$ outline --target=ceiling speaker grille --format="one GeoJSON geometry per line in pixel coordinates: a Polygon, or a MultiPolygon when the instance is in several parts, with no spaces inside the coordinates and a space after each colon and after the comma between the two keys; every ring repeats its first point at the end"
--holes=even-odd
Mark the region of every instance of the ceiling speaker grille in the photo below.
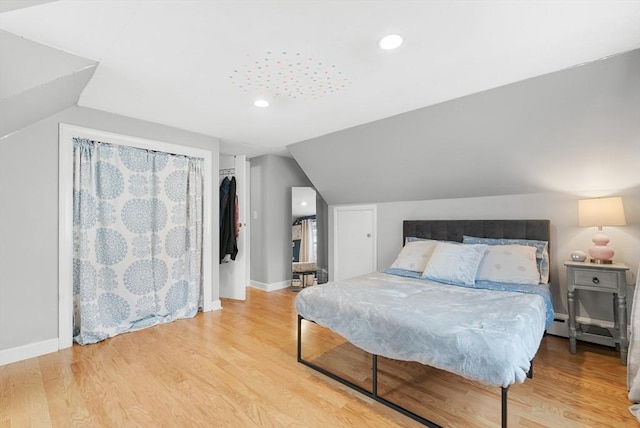
{"type": "Polygon", "coordinates": [[[268,52],[264,55],[254,59],[247,53],[247,62],[234,70],[229,76],[230,82],[240,90],[257,95],[270,96],[284,96],[296,99],[317,99],[340,91],[350,84],[349,80],[337,66],[298,52],[268,52]]]}

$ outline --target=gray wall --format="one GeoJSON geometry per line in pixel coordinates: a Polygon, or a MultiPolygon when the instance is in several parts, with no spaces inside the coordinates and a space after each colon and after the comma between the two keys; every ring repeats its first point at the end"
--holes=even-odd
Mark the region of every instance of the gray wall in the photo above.
{"type": "Polygon", "coordinates": [[[266,284],[275,284],[290,280],[292,251],[291,244],[291,188],[311,186],[311,183],[294,159],[273,155],[266,155],[251,158],[251,280],[266,284]]]}
{"type": "MultiPolygon", "coordinates": [[[[51,339],[58,338],[58,123],[63,123],[208,150],[213,154],[213,170],[218,171],[219,141],[215,138],[86,108],[72,107],[38,122],[0,140],[0,351],[51,339]]],[[[218,263],[214,261],[212,273],[213,300],[218,299],[218,263]]],[[[218,242],[218,227],[212,227],[213,243],[218,242]]],[[[213,225],[218,224],[218,212],[214,209],[212,215],[213,225]]],[[[213,259],[217,259],[217,247],[214,243],[213,259]]]]}
{"type": "Polygon", "coordinates": [[[329,263],[328,256],[328,235],[329,231],[328,226],[328,205],[319,192],[316,192],[316,205],[317,249],[317,263],[318,269],[323,269],[328,272],[329,263]]]}
{"type": "MultiPolygon", "coordinates": [[[[562,191],[580,194],[606,189],[626,189],[640,184],[640,49],[635,51],[453,100],[288,146],[289,150],[318,190],[329,204],[365,203],[440,199],[562,191]]],[[[425,82],[427,86],[438,82],[425,82]]]]}

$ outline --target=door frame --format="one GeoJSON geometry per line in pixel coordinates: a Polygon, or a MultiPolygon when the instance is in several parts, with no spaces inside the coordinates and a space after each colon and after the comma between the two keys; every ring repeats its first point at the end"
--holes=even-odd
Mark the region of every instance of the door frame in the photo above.
{"type": "Polygon", "coordinates": [[[211,311],[214,306],[212,299],[212,259],[216,255],[212,243],[212,230],[213,200],[219,199],[211,192],[219,190],[212,187],[212,155],[211,151],[103,131],[60,123],[59,128],[59,211],[58,286],[59,290],[58,337],[58,349],[70,348],[73,343],[73,138],[78,137],[115,144],[201,158],[204,160],[203,219],[203,312],[211,311]]]}
{"type": "Polygon", "coordinates": [[[372,225],[373,229],[372,234],[372,265],[376,270],[377,266],[377,205],[342,205],[338,206],[333,206],[333,210],[330,210],[331,214],[329,229],[333,231],[329,238],[329,258],[332,262],[329,267],[329,280],[335,280],[335,274],[338,270],[340,264],[339,260],[338,241],[338,226],[340,213],[348,211],[371,211],[372,215],[372,225]]]}

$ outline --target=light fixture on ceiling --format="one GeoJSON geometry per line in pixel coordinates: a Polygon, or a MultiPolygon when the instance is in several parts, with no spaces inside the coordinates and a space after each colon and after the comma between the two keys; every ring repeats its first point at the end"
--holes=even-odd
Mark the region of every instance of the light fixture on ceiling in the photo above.
{"type": "Polygon", "coordinates": [[[303,201],[299,203],[301,204],[299,205],[303,206],[307,206],[307,202],[303,201]]]}
{"type": "Polygon", "coordinates": [[[254,102],[254,106],[259,107],[267,107],[269,106],[269,102],[263,99],[259,99],[255,101],[254,102]]]}
{"type": "Polygon", "coordinates": [[[394,34],[390,34],[383,37],[379,40],[378,45],[381,49],[388,50],[392,50],[397,48],[403,43],[403,39],[400,35],[394,34]]]}

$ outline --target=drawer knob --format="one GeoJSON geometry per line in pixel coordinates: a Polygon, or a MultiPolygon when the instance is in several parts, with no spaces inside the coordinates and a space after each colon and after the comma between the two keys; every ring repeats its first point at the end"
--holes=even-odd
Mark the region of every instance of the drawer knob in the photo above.
{"type": "Polygon", "coordinates": [[[593,276],[592,281],[595,284],[599,284],[600,282],[600,281],[598,277],[594,277],[593,276]]]}

